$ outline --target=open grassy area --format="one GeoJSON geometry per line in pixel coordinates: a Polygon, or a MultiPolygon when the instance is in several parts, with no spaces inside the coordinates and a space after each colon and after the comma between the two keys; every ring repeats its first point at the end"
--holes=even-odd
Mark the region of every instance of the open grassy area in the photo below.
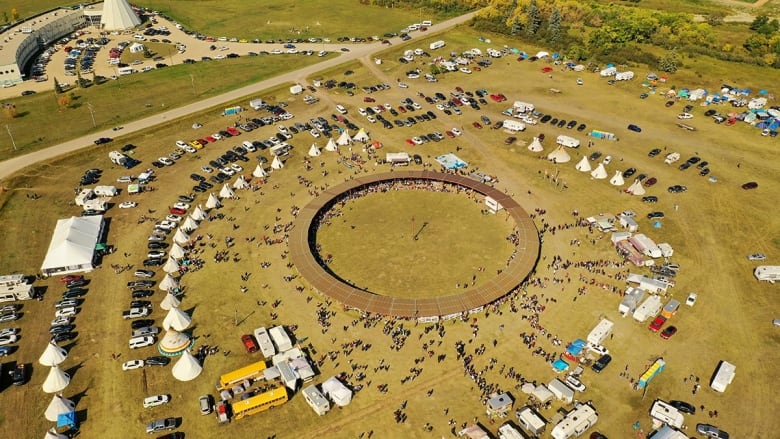
{"type": "MultiPolygon", "coordinates": [[[[601,415],[596,429],[613,438],[635,437],[632,426],[638,419],[645,433],[650,428],[649,407],[654,398],[685,400],[707,408],[685,418],[691,434],[697,422],[715,423],[736,437],[771,438],[778,425],[773,405],[780,337],[774,326],[776,285],[756,283],[746,254],[761,251],[775,264],[780,256],[780,220],[774,214],[780,183],[774,160],[777,142],[740,123],[730,127],[713,124],[698,106],[693,109],[695,133],[675,127],[682,102],[666,109],[659,95],[640,101],[640,80],[610,86],[596,74],[555,71],[552,78],[539,72],[543,64],[501,58],[480,72],[444,74],[436,84],[408,80],[412,88],[373,93],[378,103],[398,103],[401,98],[450,92],[455,86],[504,93],[511,100],[533,101],[539,111],[618,134],[619,142],[599,141],[591,148],[570,149],[571,163],[554,165],[524,148],[536,134],[546,133],[545,153],[551,151],[556,134],[573,134],[586,144],[586,135],[547,125],[529,126],[514,145],[503,145],[508,133],[470,126],[483,114],[497,121],[506,105],[491,102],[478,112],[465,107],[463,116],[447,116],[426,103],[440,118],[409,128],[385,130],[356,114],[363,97],[319,90],[320,103],[308,107],[298,99],[289,102],[296,121],[333,114],[336,101],[348,107],[348,117],[386,145],[382,151],[420,153],[428,163],[439,153],[454,152],[472,165],[500,178],[496,187],[514,194],[526,210],[545,209],[536,222],[556,229],[545,232],[536,283],[514,299],[518,307],[534,295],[544,307],[537,324],[565,342],[584,337],[603,315],[615,322],[615,335],[606,344],[616,359],[601,375],[585,371],[586,392],[578,398],[592,401],[601,415]],[[648,270],[614,265],[620,262],[607,235],[572,226],[574,209],[585,215],[634,209],[642,232],[675,248],[672,260],[683,266],[669,297],[684,299],[689,291],[698,291],[699,301],[693,308],[683,307],[670,323],[681,329],[674,338],[665,341],[631,318],[621,319],[616,312],[620,297],[608,289],[626,287],[615,275],[648,270]],[[653,206],[574,169],[574,162],[597,150],[614,158],[608,172],[634,167],[660,181],[647,192],[660,198],[653,206]],[[647,157],[649,149],[657,147],[707,159],[718,183],[647,157]],[[724,395],[708,389],[707,380],[721,358],[737,364],[737,377],[724,395]],[[636,379],[658,355],[667,360],[667,369],[653,381],[646,395],[632,390],[622,371],[636,379]],[[464,136],[413,148],[404,144],[405,137],[462,127],[464,136]],[[667,213],[660,229],[654,229],[644,215],[655,209],[667,213]],[[563,191],[540,176],[546,171],[567,182],[563,191]],[[702,378],[702,390],[692,396],[689,374],[702,378]],[[667,185],[686,184],[686,194],[667,194],[667,185]],[[594,271],[577,266],[590,260],[607,263],[594,271]],[[739,185],[752,180],[759,182],[758,190],[744,192],[739,185]],[[568,268],[552,265],[555,255],[574,264],[568,268]],[[642,134],[626,131],[628,122],[642,126],[642,134]],[[708,410],[719,410],[718,419],[708,418],[708,410]]],[[[532,313],[522,306],[515,314],[508,303],[472,317],[478,329],[459,321],[445,322],[443,336],[407,321],[402,326],[411,333],[401,350],[389,349],[394,340],[382,331],[384,323],[357,322],[360,316],[282,276],[293,276],[283,244],[270,246],[245,239],[263,235],[265,227],[292,221],[291,205],[304,206],[313,196],[300,182],[299,175],[321,188],[338,184],[356,172],[336,163],[340,156],[325,152],[312,163],[325,162],[326,176],[302,167],[312,138],[303,132],[290,141],[296,148],[284,167],[257,191],[239,192],[240,200],[225,201],[222,220],[205,221],[197,231],[204,269],[183,276],[186,293],[181,307],[193,316],[196,345],[216,345],[231,354],[207,357],[201,377],[187,384],[172,380],[169,367],[121,372],[121,362],[156,354],[151,347],[135,353],[127,348],[128,324],[119,317],[130,298],[124,285],[133,273],[114,274],[111,264],[140,266],[152,222],[138,223],[142,214],[161,219],[178,193],[190,192],[189,174],[239,141],[264,139],[277,131],[271,126],[234,139],[213,144],[160,172],[153,191],[137,196],[137,210],[111,209],[108,241],[119,249],[90,275],[90,290],[76,322],[80,334],[63,366],[74,377],[64,396],[77,398],[83,437],[141,437],[145,421],[179,415],[188,438],[209,438],[215,435],[297,437],[353,437],[372,429],[375,437],[451,437],[449,418],[460,424],[476,419],[494,433],[497,427],[486,416],[476,383],[463,373],[463,362],[456,357],[455,342],[463,340],[469,355],[484,345],[485,355],[474,355],[474,367],[488,383],[513,394],[517,408],[527,401],[510,369],[528,379],[546,383],[555,376],[546,361],[518,342],[521,333],[538,335],[537,347],[559,354],[562,350],[529,324],[532,313]],[[323,360],[316,383],[340,372],[350,376],[350,383],[366,385],[349,406],[318,418],[297,393],[285,406],[218,428],[212,416],[199,416],[196,397],[211,391],[218,375],[259,359],[244,353],[238,337],[259,325],[299,325],[294,335],[316,349],[315,360],[332,351],[335,359],[323,360]],[[142,410],[141,398],[156,393],[172,394],[171,405],[142,410]],[[326,331],[315,322],[320,308],[333,313],[326,331]],[[239,262],[213,262],[214,253],[227,249],[239,262]],[[405,403],[408,422],[395,423],[392,412],[405,403]],[[341,348],[357,340],[373,346],[366,350],[341,348]],[[402,382],[412,368],[423,369],[418,378],[402,382]],[[358,381],[355,375],[365,365],[366,380],[358,381]],[[236,245],[226,249],[225,237],[234,237],[236,245]],[[388,384],[387,394],[377,390],[378,384],[388,384]],[[427,421],[434,427],[431,434],[422,429],[427,421]],[[391,364],[390,370],[374,370],[381,364],[391,364]]],[[[3,273],[38,271],[57,218],[78,214],[71,190],[86,167],[104,168],[101,184],[111,184],[127,170],[109,166],[105,148],[95,148],[34,166],[6,182],[0,201],[0,221],[8,238],[0,258],[3,273]]],[[[24,302],[24,318],[11,325],[23,328],[18,351],[3,361],[33,364],[28,385],[3,389],[0,410],[0,437],[39,438],[52,425],[40,417],[50,399],[39,390],[47,371],[37,364],[61,287],[54,279],[37,283],[47,288],[44,302],[24,302]]],[[[203,133],[223,128],[226,122],[212,111],[161,126],[126,141],[139,145],[136,155],[145,165],[170,149],[176,138],[190,138],[194,119],[204,123],[203,133]]],[[[676,74],[668,85],[713,88],[729,78],[751,88],[771,87],[764,70],[701,64],[676,74]]],[[[382,55],[384,64],[349,65],[320,76],[341,79],[348,68],[357,84],[392,83],[413,66],[395,62],[403,48],[428,47],[422,38],[382,55]]],[[[467,29],[446,33],[447,51],[489,47],[467,29]]],[[[550,420],[562,402],[541,411],[550,420]]],[[[492,48],[513,42],[493,35],[492,48]]],[[[283,87],[267,94],[289,99],[283,87]]],[[[164,315],[156,306],[153,316],[159,324],[164,315]]],[[[632,66],[641,78],[648,67],[632,66]]],[[[363,172],[374,172],[371,161],[363,172]]],[[[131,199],[124,193],[115,202],[131,199]]]]}
{"type": "Polygon", "coordinates": [[[506,238],[512,231],[512,223],[506,221],[505,215],[488,215],[483,213],[484,206],[463,194],[430,192],[419,190],[371,194],[353,201],[338,209],[340,214],[318,230],[317,239],[321,246],[320,255],[332,255],[332,262],[327,266],[342,279],[348,279],[351,284],[376,294],[398,297],[434,297],[452,293],[455,285],[470,286],[474,275],[474,285],[482,284],[491,278],[491,274],[504,267],[512,249],[506,238]],[[485,267],[485,275],[480,273],[479,267],[485,267]]]}
{"type": "Polygon", "coordinates": [[[87,133],[112,127],[171,108],[200,100],[288,71],[294,70],[322,60],[322,58],[287,55],[280,55],[275,57],[246,57],[179,65],[128,76],[84,89],[73,88],[72,108],[60,109],[53,91],[10,100],[16,104],[18,116],[10,122],[16,144],[16,151],[9,142],[0,143],[0,159],[22,154],[55,144],[87,133]],[[94,113],[94,127],[91,121],[94,113]]]}

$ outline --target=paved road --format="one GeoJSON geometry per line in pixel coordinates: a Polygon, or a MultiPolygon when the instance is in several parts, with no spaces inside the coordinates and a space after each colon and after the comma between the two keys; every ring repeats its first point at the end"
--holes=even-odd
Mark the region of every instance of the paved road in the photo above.
{"type": "MultiPolygon", "coordinates": [[[[200,112],[205,108],[210,108],[245,97],[282,84],[299,82],[303,78],[319,71],[333,67],[346,62],[368,56],[373,53],[386,49],[380,42],[370,44],[349,46],[351,51],[334,58],[294,71],[209,98],[151,116],[124,124],[120,135],[124,136],[146,130],[158,124],[174,120],[200,112]]],[[[45,160],[94,145],[94,140],[100,137],[112,137],[118,134],[112,130],[107,129],[24,155],[16,157],[0,162],[0,181],[24,168],[45,160]]],[[[440,32],[469,20],[476,12],[472,12],[443,22],[432,26],[424,36],[440,32]]],[[[391,40],[394,44],[401,43],[399,38],[391,40]]],[[[301,46],[302,51],[306,48],[301,46]]]]}

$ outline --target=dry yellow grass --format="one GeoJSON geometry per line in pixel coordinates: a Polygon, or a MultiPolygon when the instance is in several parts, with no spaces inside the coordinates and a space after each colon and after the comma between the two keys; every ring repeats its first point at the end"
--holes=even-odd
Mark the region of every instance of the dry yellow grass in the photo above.
{"type": "MultiPolygon", "coordinates": [[[[756,283],[745,255],[759,250],[777,261],[780,221],[773,214],[780,184],[773,159],[776,142],[741,124],[731,127],[713,125],[696,107],[693,134],[675,127],[679,104],[668,110],[656,95],[644,101],[636,97],[642,90],[637,81],[611,87],[595,75],[584,74],[585,86],[576,87],[574,73],[555,72],[553,79],[539,73],[540,65],[504,59],[474,75],[450,74],[436,84],[417,83],[407,91],[395,88],[375,95],[378,101],[395,103],[417,91],[446,93],[457,85],[473,90],[480,87],[535,104],[542,111],[620,135],[620,142],[599,142],[591,149],[570,150],[572,163],[555,166],[524,149],[532,136],[544,131],[549,152],[555,135],[568,130],[544,126],[530,127],[515,146],[504,146],[505,132],[470,127],[481,113],[498,120],[505,106],[491,103],[478,113],[467,109],[461,117],[442,117],[421,127],[386,130],[372,124],[372,135],[383,142],[387,151],[411,150],[402,140],[419,133],[464,126],[465,136],[421,147],[425,159],[461,146],[459,157],[501,179],[497,186],[513,193],[528,211],[547,210],[537,221],[554,226],[571,223],[573,208],[585,215],[631,209],[638,213],[640,230],[675,247],[674,261],[683,266],[671,296],[681,299],[691,290],[700,293],[696,307],[683,309],[671,320],[681,331],[671,340],[663,340],[643,325],[617,316],[618,296],[590,284],[585,295],[577,296],[582,276],[597,283],[624,287],[609,277],[627,268],[605,268],[605,274],[549,267],[555,254],[572,261],[619,260],[604,236],[577,227],[545,234],[537,275],[546,285],[527,288],[546,307],[539,324],[565,342],[585,335],[603,314],[616,322],[615,335],[607,344],[616,360],[600,375],[587,371],[583,379],[588,388],[582,399],[591,400],[601,415],[597,429],[612,438],[634,437],[631,425],[638,419],[646,432],[650,425],[648,410],[654,398],[687,400],[705,409],[685,418],[691,434],[696,422],[713,422],[737,437],[771,438],[778,425],[773,413],[779,336],[772,324],[776,286],[756,283]],[[648,193],[660,196],[659,204],[650,206],[573,169],[574,162],[595,149],[614,157],[610,172],[631,166],[660,180],[648,193]],[[683,172],[646,156],[654,146],[679,151],[684,158],[699,152],[720,180],[712,184],[690,170],[683,172]],[[626,367],[635,379],[657,355],[667,360],[667,369],[651,383],[645,398],[618,375],[626,367]],[[717,394],[705,385],[720,358],[737,364],[737,377],[726,393],[717,394]],[[662,229],[653,229],[643,216],[652,209],[666,211],[662,229]],[[569,188],[561,191],[539,176],[543,171],[558,172],[569,188]],[[702,378],[702,389],[694,397],[685,378],[692,374],[702,378]],[[666,194],[666,186],[687,184],[687,194],[666,194]],[[748,180],[759,181],[758,191],[744,191],[738,187],[748,180]],[[643,127],[641,135],[625,131],[630,121],[643,127]],[[707,417],[708,410],[719,410],[718,420],[707,417]],[[562,90],[561,95],[546,92],[550,86],[562,90]]],[[[526,399],[507,375],[510,366],[530,380],[547,382],[555,376],[546,362],[526,349],[518,335],[533,329],[507,305],[475,317],[479,330],[474,339],[469,324],[447,321],[443,339],[423,326],[403,323],[412,332],[401,351],[390,350],[392,339],[382,333],[383,322],[365,329],[355,311],[345,311],[337,304],[323,305],[323,297],[309,291],[297,292],[298,281],[286,282],[281,277],[295,272],[285,266],[284,245],[260,246],[244,238],[264,235],[263,226],[291,221],[290,205],[304,206],[311,197],[297,179],[302,175],[319,186],[340,183],[353,172],[337,164],[334,154],[318,157],[331,172],[327,177],[303,170],[302,161],[312,139],[301,133],[293,139],[295,153],[259,192],[240,192],[241,200],[226,202],[221,212],[237,220],[205,222],[197,233],[213,235],[216,249],[204,245],[205,268],[182,278],[187,288],[182,307],[193,315],[196,344],[218,345],[232,354],[208,357],[201,377],[190,383],[175,382],[168,367],[121,372],[120,362],[153,354],[151,348],[138,353],[127,350],[128,323],[118,317],[130,298],[123,284],[132,276],[112,273],[109,264],[141,264],[151,223],[137,225],[137,218],[151,208],[159,218],[178,193],[190,191],[187,175],[237,141],[221,141],[161,172],[154,192],[140,196],[138,210],[112,210],[108,241],[119,248],[94,274],[85,305],[76,320],[80,334],[63,366],[74,374],[65,396],[77,396],[84,437],[142,436],[143,423],[163,416],[182,416],[187,438],[206,438],[214,435],[353,438],[372,429],[375,437],[450,437],[450,417],[459,424],[476,420],[496,431],[485,416],[480,394],[456,357],[454,342],[464,340],[468,354],[485,345],[485,354],[474,358],[475,369],[489,382],[512,393],[520,407],[526,399]],[[197,414],[197,395],[211,391],[218,375],[258,359],[243,352],[238,338],[258,325],[298,324],[295,334],[317,349],[316,360],[329,351],[341,353],[323,363],[318,381],[338,373],[355,374],[350,365],[366,366],[366,385],[347,407],[317,418],[297,393],[285,406],[218,428],[213,418],[197,414]],[[227,235],[235,237],[240,263],[214,263],[212,257],[227,235]],[[141,398],[154,393],[171,393],[172,404],[147,411],[141,408],[141,398]],[[318,305],[336,313],[326,334],[315,322],[318,305]],[[340,345],[357,340],[373,346],[344,356],[340,345]],[[407,423],[397,425],[392,414],[406,400],[407,423]],[[416,380],[400,384],[415,366],[424,370],[416,380]],[[375,386],[388,383],[388,393],[380,393],[375,386]],[[253,273],[248,283],[239,278],[243,272],[253,273]],[[433,433],[422,431],[426,421],[433,425],[433,433]],[[383,360],[391,369],[374,371],[383,360]],[[279,298],[281,304],[273,310],[267,305],[279,298]],[[110,360],[111,353],[121,353],[119,360],[110,360]],[[261,270],[262,260],[272,265],[261,270]]],[[[104,150],[98,149],[33,167],[8,183],[0,216],[8,242],[0,260],[3,271],[35,272],[44,254],[56,218],[78,213],[68,202],[79,175],[87,167],[104,167],[103,183],[109,183],[127,171],[110,167],[104,150]],[[35,201],[23,197],[31,191],[43,196],[35,201]]],[[[29,384],[3,390],[0,411],[0,437],[41,437],[50,424],[40,416],[50,399],[39,390],[46,373],[36,362],[48,335],[45,330],[61,287],[50,279],[45,302],[25,303],[21,348],[10,360],[36,364],[29,384]]],[[[146,163],[169,151],[175,139],[194,136],[191,119],[183,120],[131,141],[140,146],[136,155],[146,163]]],[[[350,119],[363,122],[356,112],[362,98],[321,91],[321,103],[309,107],[296,100],[290,107],[298,120],[332,113],[334,101],[348,106],[350,119]]],[[[350,67],[362,83],[392,82],[410,67],[387,62],[381,66],[350,67]]],[[[224,120],[198,117],[206,126],[197,135],[224,127],[224,120]]],[[[275,129],[266,128],[236,140],[267,138],[275,129]]],[[[562,352],[542,337],[536,344],[549,352],[562,352]]],[[[542,413],[550,419],[559,403],[542,413]]],[[[153,316],[160,322],[164,314],[156,309],[153,316]]]]}

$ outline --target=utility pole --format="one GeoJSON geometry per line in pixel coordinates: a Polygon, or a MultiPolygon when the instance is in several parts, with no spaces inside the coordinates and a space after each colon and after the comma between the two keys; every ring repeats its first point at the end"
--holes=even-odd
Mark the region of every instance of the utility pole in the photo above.
{"type": "Polygon", "coordinates": [[[6,124],[5,126],[11,139],[14,150],[15,152],[17,149],[17,148],[12,132],[9,124],[6,124]]]}

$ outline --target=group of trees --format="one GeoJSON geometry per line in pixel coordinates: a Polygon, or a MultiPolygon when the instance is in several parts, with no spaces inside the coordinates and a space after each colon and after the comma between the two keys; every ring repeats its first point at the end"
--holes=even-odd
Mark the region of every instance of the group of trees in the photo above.
{"type": "MultiPolygon", "coordinates": [[[[609,4],[578,0],[490,0],[488,5],[473,22],[475,28],[513,35],[517,38],[559,50],[575,60],[594,59],[616,62],[637,61],[657,66],[666,71],[673,71],[678,67],[680,53],[691,55],[704,53],[726,59],[772,65],[777,64],[780,57],[780,22],[759,16],[751,27],[754,32],[744,44],[745,51],[740,54],[733,53],[734,46],[720,43],[715,27],[723,23],[723,14],[716,14],[710,19],[696,22],[690,14],[623,6],[615,3],[609,4]],[[649,45],[664,49],[665,54],[659,57],[657,49],[650,49],[649,45]]],[[[473,5],[478,6],[480,0],[472,0],[473,5]]]]}
{"type": "Polygon", "coordinates": [[[17,9],[13,7],[10,11],[10,15],[7,11],[2,11],[2,22],[5,24],[18,21],[20,17],[17,9]]]}

